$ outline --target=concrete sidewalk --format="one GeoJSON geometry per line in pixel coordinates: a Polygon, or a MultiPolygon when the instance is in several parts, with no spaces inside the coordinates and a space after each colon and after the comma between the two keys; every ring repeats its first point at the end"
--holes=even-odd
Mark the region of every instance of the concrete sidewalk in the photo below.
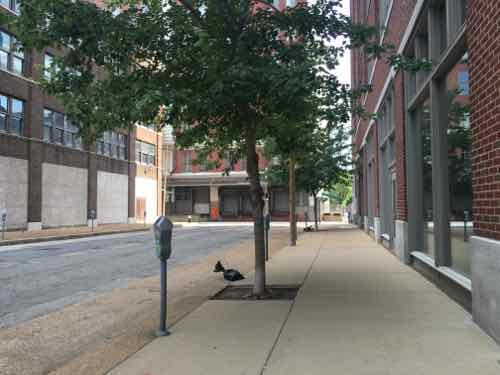
{"type": "Polygon", "coordinates": [[[303,284],[295,301],[209,301],[171,328],[172,336],[158,339],[144,348],[112,371],[112,375],[147,375],[180,374],[184,375],[229,374],[261,375],[358,374],[433,374],[500,375],[500,350],[496,343],[473,323],[469,314],[416,272],[402,264],[386,250],[379,246],[356,228],[338,227],[328,232],[304,234],[295,248],[286,248],[268,263],[269,284],[303,284]]]}

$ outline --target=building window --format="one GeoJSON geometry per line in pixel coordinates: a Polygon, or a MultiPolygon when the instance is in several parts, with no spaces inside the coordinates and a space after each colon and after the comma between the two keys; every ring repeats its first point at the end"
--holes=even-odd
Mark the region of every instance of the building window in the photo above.
{"type": "Polygon", "coordinates": [[[150,165],[156,165],[156,145],[137,140],[136,141],[136,162],[143,164],[150,165]]]}
{"type": "Polygon", "coordinates": [[[395,191],[392,187],[392,171],[395,158],[395,132],[394,109],[393,90],[389,88],[389,93],[383,102],[379,111],[377,121],[379,149],[379,182],[380,188],[379,192],[380,198],[380,216],[381,232],[392,240],[395,236],[394,226],[395,227],[394,205],[395,197],[395,191]]]}
{"type": "Polygon", "coordinates": [[[113,158],[123,160],[127,160],[127,149],[128,151],[127,142],[128,138],[126,135],[112,131],[105,131],[102,136],[97,142],[96,147],[97,154],[102,155],[113,158]]]}
{"type": "Polygon", "coordinates": [[[286,6],[289,7],[295,7],[297,4],[297,0],[286,0],[286,6]]]}
{"type": "Polygon", "coordinates": [[[17,41],[15,37],[5,32],[0,31],[0,68],[7,70],[16,74],[22,75],[24,71],[24,52],[22,47],[17,41]]]}
{"type": "Polygon", "coordinates": [[[383,36],[389,15],[389,12],[391,4],[391,0],[380,0],[378,1],[379,7],[379,21],[380,33],[381,37],[383,36]]]}
{"type": "Polygon", "coordinates": [[[46,53],[44,56],[44,78],[49,81],[52,77],[53,73],[57,74],[58,70],[58,67],[54,65],[54,57],[50,54],[46,53]]]}
{"type": "Polygon", "coordinates": [[[10,97],[4,95],[0,95],[0,132],[5,132],[16,135],[20,136],[23,134],[24,114],[24,102],[20,100],[10,97]]]}
{"type": "Polygon", "coordinates": [[[466,71],[459,71],[458,74],[458,92],[463,96],[468,96],[469,94],[469,72],[465,70],[466,71]]]}
{"type": "Polygon", "coordinates": [[[82,142],[81,137],[78,136],[78,128],[71,123],[67,116],[61,113],[47,109],[44,109],[43,130],[43,140],[50,143],[58,144],[77,149],[82,149],[82,142]]]}
{"type": "Polygon", "coordinates": [[[191,151],[187,150],[183,152],[183,171],[186,172],[191,172],[192,170],[192,158],[191,151]]]}
{"type": "Polygon", "coordinates": [[[16,13],[19,13],[20,9],[20,1],[18,0],[0,0],[0,6],[1,6],[10,10],[16,13]]]}

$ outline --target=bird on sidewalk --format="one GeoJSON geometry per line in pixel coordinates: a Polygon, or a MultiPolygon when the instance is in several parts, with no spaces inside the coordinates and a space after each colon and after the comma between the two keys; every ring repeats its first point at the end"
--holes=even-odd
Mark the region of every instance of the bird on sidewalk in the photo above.
{"type": "Polygon", "coordinates": [[[217,273],[222,272],[225,280],[233,282],[245,279],[245,278],[238,270],[232,269],[228,269],[226,270],[222,264],[221,261],[218,261],[215,266],[213,272],[217,273]]]}

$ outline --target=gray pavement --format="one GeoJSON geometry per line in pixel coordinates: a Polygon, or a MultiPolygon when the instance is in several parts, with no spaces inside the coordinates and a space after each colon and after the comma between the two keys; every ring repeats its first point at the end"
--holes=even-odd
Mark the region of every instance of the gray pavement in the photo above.
{"type": "Polygon", "coordinates": [[[414,270],[402,264],[391,254],[358,229],[339,228],[335,230],[304,234],[299,240],[297,248],[287,247],[270,260],[267,267],[269,283],[286,285],[291,282],[303,284],[294,301],[208,301],[178,323],[170,327],[171,336],[157,339],[111,371],[109,375],[159,375],[172,374],[195,375],[230,375],[234,374],[257,375],[327,375],[335,374],[376,375],[500,375],[500,353],[498,345],[475,325],[469,314],[414,270]]]}
{"type": "MultiPolygon", "coordinates": [[[[75,303],[101,292],[119,287],[125,287],[130,279],[159,275],[159,264],[154,254],[152,232],[145,233],[131,233],[90,238],[1,247],[0,252],[0,328],[9,327],[59,309],[69,304],[75,303]]],[[[219,251],[241,240],[252,238],[252,228],[248,226],[209,226],[198,226],[190,228],[180,228],[175,230],[173,241],[174,253],[168,265],[170,269],[180,265],[190,263],[215,251],[219,251]]]]}

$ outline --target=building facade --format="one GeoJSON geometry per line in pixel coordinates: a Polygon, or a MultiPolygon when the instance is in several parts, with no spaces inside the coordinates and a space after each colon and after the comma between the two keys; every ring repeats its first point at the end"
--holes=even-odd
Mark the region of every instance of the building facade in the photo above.
{"type": "MultiPolygon", "coordinates": [[[[78,136],[76,127],[69,121],[60,102],[54,98],[45,94],[38,83],[42,75],[50,75],[51,60],[62,51],[47,49],[41,53],[23,48],[16,43],[15,32],[0,24],[0,211],[7,213],[7,228],[35,230],[52,227],[87,225],[90,218],[95,217],[94,224],[121,223],[140,221],[153,222],[162,211],[161,196],[161,151],[162,145],[161,134],[148,128],[139,126],[131,130],[106,132],[98,142],[90,145],[84,144],[78,136]]],[[[18,3],[13,0],[1,0],[0,11],[17,15],[18,3]]]]}
{"type": "Polygon", "coordinates": [[[369,84],[373,90],[360,100],[367,110],[377,116],[372,120],[353,117],[355,173],[353,210],[357,224],[392,251],[405,263],[411,264],[447,290],[454,298],[472,311],[475,321],[496,339],[500,340],[500,281],[500,39],[498,32],[500,14],[500,2],[485,0],[350,0],[354,22],[371,24],[380,27],[379,42],[395,44],[397,52],[409,58],[426,59],[432,62],[432,70],[412,72],[395,71],[382,59],[368,60],[362,51],[352,51],[352,84],[354,88],[369,84]]]}
{"type": "MultiPolygon", "coordinates": [[[[250,220],[253,216],[253,206],[251,202],[248,178],[245,159],[230,163],[227,158],[221,158],[217,164],[216,160],[220,158],[215,155],[208,160],[197,160],[197,155],[194,150],[176,149],[173,138],[165,134],[164,138],[168,144],[164,144],[164,150],[168,150],[164,159],[165,167],[165,211],[172,216],[182,220],[190,216],[194,220],[250,220]]],[[[270,213],[274,220],[288,220],[289,215],[288,186],[269,186],[264,179],[262,183],[266,196],[266,212],[270,213]]],[[[298,219],[303,220],[307,214],[312,221],[314,212],[312,199],[305,192],[299,192],[296,199],[298,219]]],[[[269,163],[260,152],[259,168],[263,175],[269,163]]]]}

